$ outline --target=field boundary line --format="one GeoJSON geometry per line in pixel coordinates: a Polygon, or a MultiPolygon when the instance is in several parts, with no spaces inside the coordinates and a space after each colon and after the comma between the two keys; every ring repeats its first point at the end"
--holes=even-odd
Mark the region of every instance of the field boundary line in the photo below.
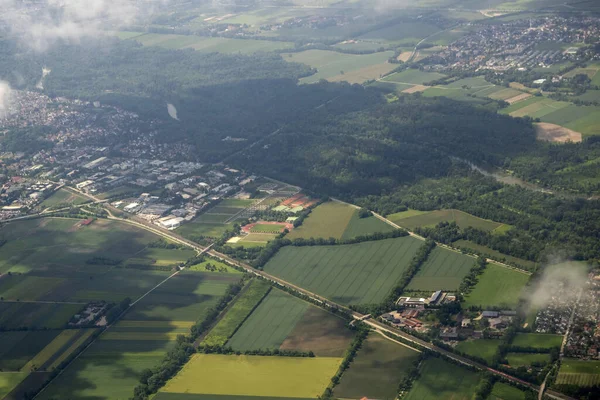
{"type": "Polygon", "coordinates": [[[384,334],[384,333],[377,329],[374,330],[374,331],[388,340],[398,344],[415,351],[419,353],[423,352],[422,351],[412,347],[407,344],[403,343],[392,338],[384,334]]]}

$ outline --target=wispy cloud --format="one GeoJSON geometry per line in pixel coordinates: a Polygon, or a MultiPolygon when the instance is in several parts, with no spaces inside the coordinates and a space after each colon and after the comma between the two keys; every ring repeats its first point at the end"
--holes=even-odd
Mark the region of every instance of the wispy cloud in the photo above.
{"type": "Polygon", "coordinates": [[[6,116],[8,112],[9,108],[11,89],[10,85],[4,81],[0,81],[0,119],[6,116]]]}

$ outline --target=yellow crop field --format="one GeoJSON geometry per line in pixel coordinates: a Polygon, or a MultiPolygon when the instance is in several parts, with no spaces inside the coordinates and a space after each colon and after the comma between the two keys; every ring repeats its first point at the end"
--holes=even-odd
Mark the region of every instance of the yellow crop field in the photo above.
{"type": "MultiPolygon", "coordinates": [[[[272,357],[264,356],[234,356],[211,354],[197,354],[187,363],[177,376],[168,382],[161,392],[174,393],[225,395],[277,397],[315,398],[320,395],[328,385],[332,376],[336,373],[342,359],[325,357],[313,358],[272,357]]],[[[160,391],[157,398],[161,398],[160,391]]]]}

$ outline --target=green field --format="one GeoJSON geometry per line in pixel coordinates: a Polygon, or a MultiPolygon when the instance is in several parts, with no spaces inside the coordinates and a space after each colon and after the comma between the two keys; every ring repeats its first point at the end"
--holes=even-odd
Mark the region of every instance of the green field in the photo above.
{"type": "Polygon", "coordinates": [[[4,398],[8,394],[27,377],[28,373],[24,372],[0,372],[0,398],[4,398]]]}
{"type": "Polygon", "coordinates": [[[349,369],[345,371],[339,384],[334,388],[334,396],[341,398],[357,399],[364,396],[375,399],[390,400],[396,399],[399,382],[404,378],[406,372],[417,358],[419,354],[415,351],[391,341],[375,333],[371,333],[358,352],[349,369]]]}
{"type": "Polygon", "coordinates": [[[411,237],[396,238],[349,245],[301,247],[287,246],[281,249],[264,267],[265,271],[342,304],[375,304],[385,299],[403,273],[423,242],[411,237]]]}
{"type": "MultiPolygon", "coordinates": [[[[160,400],[163,392],[171,393],[201,394],[238,396],[277,397],[315,398],[320,396],[329,383],[330,379],[336,372],[342,359],[324,357],[310,358],[273,357],[259,356],[233,356],[209,354],[195,354],[174,379],[173,377],[154,399],[160,400]]],[[[168,399],[173,397],[164,397],[168,399]]]]}
{"type": "Polygon", "coordinates": [[[502,341],[498,339],[479,339],[477,340],[461,341],[455,348],[460,351],[471,356],[477,357],[485,360],[489,363],[491,363],[502,341]]]}
{"type": "Polygon", "coordinates": [[[512,346],[525,347],[531,347],[541,349],[556,348],[560,347],[563,339],[562,335],[547,334],[539,333],[518,333],[512,342],[512,346]]]}
{"type": "Polygon", "coordinates": [[[126,399],[132,397],[133,389],[139,382],[139,374],[145,369],[158,365],[166,353],[173,345],[178,334],[188,334],[191,326],[198,320],[202,320],[208,311],[225,292],[229,284],[239,280],[239,274],[205,273],[190,271],[184,271],[169,280],[140,301],[128,311],[120,321],[105,332],[88,348],[57,378],[48,387],[41,395],[41,399],[63,398],[126,399]]]}
{"type": "Polygon", "coordinates": [[[421,367],[421,374],[414,384],[412,388],[403,399],[408,400],[435,400],[442,399],[465,400],[471,400],[473,397],[480,379],[478,374],[471,371],[437,358],[428,358],[421,367]]]}
{"type": "Polygon", "coordinates": [[[485,255],[492,257],[502,262],[514,263],[530,271],[534,271],[537,267],[537,264],[535,262],[518,258],[501,253],[488,247],[483,246],[473,242],[461,239],[453,243],[453,247],[463,248],[485,255]]]}
{"type": "Polygon", "coordinates": [[[271,287],[267,282],[255,279],[251,281],[234,303],[228,310],[224,316],[209,333],[202,342],[203,345],[212,346],[223,346],[267,294],[271,287]]]}
{"type": "Polygon", "coordinates": [[[230,266],[224,263],[214,259],[209,258],[204,261],[200,263],[191,266],[186,269],[193,271],[207,272],[206,266],[209,264],[216,267],[218,269],[223,269],[227,270],[221,273],[233,274],[241,274],[241,272],[230,266]]]}
{"type": "Polygon", "coordinates": [[[438,210],[412,216],[407,216],[401,213],[388,216],[391,221],[410,230],[419,227],[432,227],[441,222],[455,222],[462,229],[470,227],[486,231],[493,231],[504,224],[493,221],[479,218],[470,214],[457,210],[451,209],[449,210],[438,210]]]}
{"type": "Polygon", "coordinates": [[[574,131],[582,133],[582,135],[595,135],[600,134],[600,130],[599,126],[600,122],[600,106],[577,106],[566,102],[567,106],[563,107],[546,114],[541,117],[542,122],[552,123],[563,126],[574,131]]]}
{"type": "MultiPolygon", "coordinates": [[[[300,83],[313,83],[317,82],[321,79],[339,78],[343,79],[343,75],[350,72],[360,70],[374,65],[385,64],[390,57],[394,55],[393,51],[388,51],[363,55],[347,54],[326,50],[307,50],[296,53],[285,53],[281,55],[286,61],[306,64],[317,69],[318,72],[310,76],[301,79],[300,83]]],[[[379,78],[380,72],[378,71],[370,79],[375,79],[379,78]]]]}
{"type": "Polygon", "coordinates": [[[61,188],[55,192],[49,197],[44,200],[40,205],[42,209],[49,208],[54,208],[60,205],[76,205],[84,203],[90,200],[78,194],[69,191],[65,189],[61,188]]]}
{"type": "Polygon", "coordinates": [[[432,251],[427,259],[407,286],[405,290],[412,291],[416,291],[457,290],[465,276],[469,273],[475,262],[474,258],[457,252],[438,247],[435,247],[432,251]]]}
{"type": "Polygon", "coordinates": [[[429,23],[418,21],[403,21],[401,22],[384,28],[369,32],[359,37],[360,39],[373,41],[384,44],[394,44],[398,45],[402,44],[411,45],[415,45],[422,39],[442,30],[442,29],[429,23]]]}
{"type": "Polygon", "coordinates": [[[563,359],[561,362],[561,366],[555,384],[567,384],[585,387],[597,385],[600,385],[600,361],[595,360],[593,361],[569,359],[563,359]]]}
{"type": "Polygon", "coordinates": [[[438,73],[421,71],[417,69],[406,69],[406,70],[388,75],[382,81],[389,82],[393,82],[409,84],[417,85],[421,85],[427,82],[443,78],[445,75],[438,73]]]}
{"type": "Polygon", "coordinates": [[[517,306],[523,290],[530,278],[530,275],[489,262],[484,272],[478,276],[478,282],[469,294],[465,296],[463,308],[468,308],[472,306],[478,306],[484,309],[490,307],[498,307],[504,309],[513,309],[517,306]]]}
{"type": "Polygon", "coordinates": [[[487,400],[526,400],[525,393],[521,390],[517,388],[502,382],[496,382],[494,385],[491,393],[487,400]]]}
{"type": "Polygon", "coordinates": [[[251,232],[256,233],[279,233],[283,231],[285,227],[285,224],[264,224],[258,223],[252,228],[251,232]]]}
{"type": "Polygon", "coordinates": [[[183,225],[176,229],[176,233],[188,239],[193,240],[203,237],[218,238],[222,236],[227,230],[233,229],[233,223],[227,224],[204,223],[197,218],[196,219],[183,225]]]}
{"type": "Polygon", "coordinates": [[[19,371],[34,357],[56,338],[60,331],[54,330],[46,330],[42,331],[22,331],[0,332],[0,370],[5,371],[19,371]]]}
{"type": "Polygon", "coordinates": [[[514,368],[517,368],[521,366],[529,366],[533,363],[547,363],[551,361],[550,355],[547,353],[509,353],[505,356],[510,366],[514,368]]]}
{"type": "Polygon", "coordinates": [[[23,328],[34,329],[60,329],[66,326],[68,322],[84,305],[70,304],[34,303],[8,302],[0,302],[0,329],[19,329],[23,328]]]}

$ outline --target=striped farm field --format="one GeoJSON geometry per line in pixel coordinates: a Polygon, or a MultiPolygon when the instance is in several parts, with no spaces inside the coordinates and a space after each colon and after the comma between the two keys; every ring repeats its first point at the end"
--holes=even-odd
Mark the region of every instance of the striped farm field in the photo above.
{"type": "Polygon", "coordinates": [[[519,301],[523,290],[530,278],[529,274],[493,263],[488,263],[486,269],[478,278],[478,282],[469,294],[465,296],[464,308],[468,308],[471,306],[479,306],[484,309],[490,307],[498,307],[506,309],[514,309],[517,305],[519,301]]]}
{"type": "Polygon", "coordinates": [[[18,370],[30,371],[24,367],[27,363],[52,342],[60,333],[60,331],[54,330],[44,330],[42,331],[20,331],[0,332],[0,369],[3,371],[20,371],[18,370]]]}
{"type": "Polygon", "coordinates": [[[465,276],[469,273],[475,262],[474,258],[457,252],[438,247],[435,247],[432,251],[426,261],[421,267],[405,289],[409,291],[457,290],[465,276]]]}
{"type": "Polygon", "coordinates": [[[18,372],[0,372],[0,398],[4,399],[6,395],[7,395],[20,383],[27,377],[28,373],[18,372]]]}
{"type": "Polygon", "coordinates": [[[348,329],[344,320],[306,302],[277,289],[273,289],[226,344],[239,351],[266,349],[275,350],[273,349],[304,351],[313,351],[317,356],[338,357],[343,355],[353,336],[353,332],[348,329]]]}
{"type": "Polygon", "coordinates": [[[561,385],[563,384],[574,385],[585,387],[600,385],[600,361],[594,360],[595,361],[588,360],[562,359],[560,370],[556,380],[556,384],[561,385]]]}
{"type": "Polygon", "coordinates": [[[265,271],[342,304],[372,304],[381,302],[389,293],[408,266],[413,257],[423,242],[409,236],[397,238],[366,242],[348,245],[299,247],[287,246],[281,249],[264,267],[265,271]]]}
{"type": "Polygon", "coordinates": [[[315,398],[321,395],[329,383],[331,378],[336,372],[342,359],[329,357],[303,358],[260,356],[241,356],[210,354],[195,354],[176,376],[167,383],[154,399],[170,399],[174,397],[162,397],[162,393],[175,393],[236,396],[247,396],[283,398],[291,397],[304,399],[315,398]]]}

